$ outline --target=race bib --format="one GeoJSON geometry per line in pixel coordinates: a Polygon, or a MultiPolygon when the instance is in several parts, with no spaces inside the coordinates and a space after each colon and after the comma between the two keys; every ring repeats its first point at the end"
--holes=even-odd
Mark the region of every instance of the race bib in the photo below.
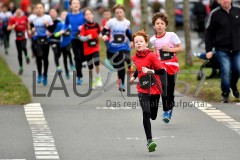
{"type": "Polygon", "coordinates": [[[159,50],[161,60],[168,60],[174,58],[174,53],[172,52],[166,52],[162,50],[159,50]]]}
{"type": "Polygon", "coordinates": [[[155,81],[153,75],[150,74],[140,77],[139,81],[140,87],[144,89],[148,89],[152,86],[155,85],[155,81]]]}
{"type": "Polygon", "coordinates": [[[88,41],[88,45],[89,47],[93,47],[97,46],[97,39],[92,39],[88,41]]]}
{"type": "Polygon", "coordinates": [[[19,37],[23,37],[24,36],[24,32],[16,32],[16,35],[19,39],[19,37]]]}
{"type": "Polygon", "coordinates": [[[112,37],[114,38],[113,42],[116,43],[123,43],[125,39],[125,35],[121,34],[116,34],[112,37]]]}
{"type": "Polygon", "coordinates": [[[42,37],[38,37],[38,39],[37,39],[39,44],[47,44],[48,42],[48,40],[46,36],[42,37]]]}

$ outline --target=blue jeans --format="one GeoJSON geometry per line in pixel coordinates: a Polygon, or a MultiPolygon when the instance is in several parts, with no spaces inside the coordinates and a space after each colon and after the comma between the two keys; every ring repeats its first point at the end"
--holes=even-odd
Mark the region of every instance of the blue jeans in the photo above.
{"type": "Polygon", "coordinates": [[[236,52],[220,51],[216,51],[216,54],[215,54],[219,61],[221,69],[221,87],[223,94],[229,94],[230,90],[230,87],[234,90],[238,89],[237,88],[237,84],[236,86],[240,73],[240,51],[236,52]]]}

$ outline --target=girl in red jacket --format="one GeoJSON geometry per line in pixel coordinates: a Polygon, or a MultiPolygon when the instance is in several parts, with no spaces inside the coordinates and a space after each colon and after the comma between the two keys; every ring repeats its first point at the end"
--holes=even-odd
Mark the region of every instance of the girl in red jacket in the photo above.
{"type": "Polygon", "coordinates": [[[165,64],[160,63],[160,61],[156,55],[151,50],[147,48],[148,46],[148,36],[144,31],[140,31],[134,34],[133,33],[133,38],[134,46],[137,51],[133,56],[132,59],[136,67],[136,71],[134,75],[130,80],[130,83],[134,83],[133,82],[138,76],[139,82],[137,85],[137,88],[139,100],[141,107],[143,111],[143,124],[147,140],[147,145],[149,152],[154,152],[157,145],[152,139],[152,135],[150,118],[153,120],[155,120],[157,116],[159,101],[160,96],[161,92],[161,88],[160,75],[164,74],[166,66],[165,64]]]}

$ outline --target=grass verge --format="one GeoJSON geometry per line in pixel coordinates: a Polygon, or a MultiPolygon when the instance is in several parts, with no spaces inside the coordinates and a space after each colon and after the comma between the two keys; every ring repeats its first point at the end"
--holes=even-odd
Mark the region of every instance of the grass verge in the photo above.
{"type": "Polygon", "coordinates": [[[26,86],[23,84],[21,79],[14,73],[10,70],[5,61],[1,56],[0,58],[0,105],[19,105],[26,104],[30,102],[31,102],[31,96],[26,86]]]}

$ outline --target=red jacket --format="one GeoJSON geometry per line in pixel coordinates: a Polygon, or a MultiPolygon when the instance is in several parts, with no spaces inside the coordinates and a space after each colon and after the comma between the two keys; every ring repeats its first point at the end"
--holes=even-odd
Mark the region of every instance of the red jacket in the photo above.
{"type": "MultiPolygon", "coordinates": [[[[138,72],[138,79],[142,78],[140,77],[147,75],[142,72],[142,67],[147,67],[148,69],[157,70],[162,69],[162,68],[166,69],[169,67],[161,62],[158,58],[156,54],[155,54],[149,49],[145,49],[147,50],[139,51],[138,51],[133,55],[132,60],[134,63],[138,72]]],[[[149,90],[150,90],[150,94],[157,95],[157,94],[161,94],[161,88],[162,86],[160,80],[160,75],[158,75],[154,74],[155,84],[149,89],[145,89],[141,88],[139,82],[137,85],[137,89],[138,93],[144,93],[149,94],[149,90]]]]}
{"type": "Polygon", "coordinates": [[[18,17],[14,16],[16,17],[12,17],[9,22],[10,27],[11,26],[15,24],[17,26],[14,29],[16,33],[16,38],[17,40],[21,40],[26,39],[26,33],[28,21],[28,18],[25,16],[18,17]],[[19,32],[21,32],[20,35],[21,36],[17,36],[19,32]]]}
{"type": "Polygon", "coordinates": [[[87,22],[81,27],[80,34],[82,36],[86,36],[90,34],[92,35],[92,39],[89,40],[85,42],[83,42],[84,48],[84,55],[87,56],[92,54],[96,52],[99,52],[99,43],[98,36],[100,32],[100,25],[99,27],[98,23],[93,23],[91,24],[87,22]],[[96,44],[92,46],[91,46],[90,42],[91,44],[92,42],[96,44]]]}

